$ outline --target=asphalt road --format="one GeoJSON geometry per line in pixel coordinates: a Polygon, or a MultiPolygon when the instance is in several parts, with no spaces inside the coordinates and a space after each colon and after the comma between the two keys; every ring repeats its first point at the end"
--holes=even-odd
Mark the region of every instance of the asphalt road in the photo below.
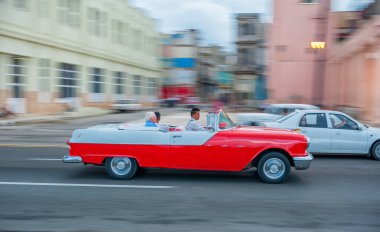
{"type": "Polygon", "coordinates": [[[162,231],[379,231],[380,225],[380,180],[380,162],[361,157],[317,157],[308,171],[293,171],[287,182],[280,185],[271,185],[260,182],[255,170],[238,173],[150,169],[140,171],[134,179],[127,181],[118,181],[109,179],[103,167],[78,164],[64,164],[60,160],[68,150],[61,148],[0,147],[0,231],[162,231]]]}
{"type": "MultiPolygon", "coordinates": [[[[64,141],[69,138],[73,130],[103,123],[115,123],[135,121],[144,117],[144,112],[114,114],[50,123],[4,127],[0,127],[0,231],[182,231],[379,231],[380,227],[380,180],[380,163],[363,157],[334,157],[328,156],[317,157],[308,171],[293,171],[287,182],[281,185],[270,185],[260,182],[255,170],[238,173],[151,169],[139,171],[134,179],[127,181],[118,181],[109,179],[103,167],[78,164],[63,164],[60,159],[68,152],[64,141]]],[[[185,121],[188,109],[175,108],[161,109],[164,124],[185,121]]]]}

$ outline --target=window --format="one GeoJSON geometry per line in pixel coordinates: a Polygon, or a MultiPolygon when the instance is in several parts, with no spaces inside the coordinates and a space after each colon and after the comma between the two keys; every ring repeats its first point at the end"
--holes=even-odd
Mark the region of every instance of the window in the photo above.
{"type": "Polygon", "coordinates": [[[238,51],[238,64],[240,65],[244,65],[248,63],[248,49],[246,48],[239,48],[238,51]]]}
{"type": "Polygon", "coordinates": [[[227,129],[231,128],[235,126],[233,122],[229,117],[229,116],[222,111],[219,115],[219,128],[222,129],[227,129]]]}
{"type": "Polygon", "coordinates": [[[141,76],[137,75],[134,75],[133,80],[133,94],[136,95],[141,95],[141,93],[142,81],[141,76]]]}
{"type": "Polygon", "coordinates": [[[38,3],[38,16],[41,18],[48,18],[49,16],[49,2],[51,1],[47,0],[39,0],[38,3]]]}
{"type": "Polygon", "coordinates": [[[322,128],[327,128],[327,122],[326,117],[324,113],[312,113],[308,114],[305,114],[301,119],[299,123],[299,126],[301,127],[305,127],[322,128]]]}
{"type": "Polygon", "coordinates": [[[11,92],[11,96],[14,98],[23,98],[23,89],[25,85],[26,69],[26,63],[24,58],[17,57],[13,57],[12,59],[11,57],[11,63],[8,65],[9,69],[9,75],[8,73],[9,78],[8,85],[10,88],[11,92]]]}
{"type": "Polygon", "coordinates": [[[148,95],[152,96],[156,95],[156,88],[157,84],[156,83],[156,79],[154,78],[148,78],[148,95]]]}
{"type": "Polygon", "coordinates": [[[142,34],[140,30],[135,30],[134,37],[134,48],[139,51],[141,50],[141,42],[142,34]]]}
{"type": "Polygon", "coordinates": [[[337,129],[356,130],[360,129],[359,128],[359,126],[353,121],[347,117],[343,115],[337,114],[330,114],[330,119],[332,126],[332,128],[337,129]]]}
{"type": "Polygon", "coordinates": [[[59,0],[58,3],[58,24],[59,24],[73,28],[79,28],[80,26],[80,4],[79,0],[59,0]]]}
{"type": "Polygon", "coordinates": [[[112,20],[112,26],[111,39],[112,43],[118,44],[121,45],[127,45],[127,37],[126,32],[127,28],[127,24],[120,22],[122,21],[112,20]]]}
{"type": "Polygon", "coordinates": [[[101,11],[95,8],[89,8],[88,11],[87,17],[88,31],[90,35],[93,35],[99,37],[106,37],[107,33],[107,15],[105,12],[101,12],[101,11]]]}
{"type": "Polygon", "coordinates": [[[253,35],[257,34],[256,33],[256,27],[254,23],[241,23],[243,24],[239,24],[239,32],[238,32],[240,36],[253,35]]]}
{"type": "Polygon", "coordinates": [[[13,5],[16,9],[21,10],[27,11],[28,9],[28,4],[26,3],[29,3],[25,0],[13,0],[13,5]]]}
{"type": "Polygon", "coordinates": [[[89,79],[90,87],[90,92],[93,93],[102,93],[104,92],[104,88],[105,80],[104,70],[103,70],[99,68],[91,68],[90,71],[89,79]]]}
{"type": "Polygon", "coordinates": [[[125,86],[126,82],[125,73],[123,72],[117,71],[113,73],[114,79],[114,93],[117,94],[124,94],[125,92],[125,86]]]}
{"type": "Polygon", "coordinates": [[[50,90],[50,60],[46,59],[40,59],[39,62],[39,90],[45,92],[49,92],[50,90]]]}
{"type": "Polygon", "coordinates": [[[64,63],[61,63],[59,69],[58,68],[60,82],[59,83],[58,87],[60,88],[60,98],[69,98],[76,97],[77,79],[79,75],[78,69],[76,65],[64,63]]]}

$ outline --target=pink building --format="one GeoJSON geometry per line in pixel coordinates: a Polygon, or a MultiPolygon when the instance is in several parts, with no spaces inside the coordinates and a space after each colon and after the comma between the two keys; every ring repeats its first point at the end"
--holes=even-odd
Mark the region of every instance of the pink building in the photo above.
{"type": "Polygon", "coordinates": [[[323,98],[324,76],[326,51],[323,49],[312,49],[310,45],[312,41],[326,41],[326,36],[328,21],[328,16],[330,4],[330,0],[282,0],[280,1],[274,1],[273,24],[271,29],[270,42],[270,56],[268,76],[268,96],[270,102],[285,102],[300,103],[323,104],[323,98]]]}
{"type": "Polygon", "coordinates": [[[329,39],[331,45],[327,56],[328,60],[326,74],[324,103],[329,106],[336,107],[351,108],[356,109],[357,116],[363,120],[375,123],[380,123],[380,25],[380,1],[377,1],[369,6],[371,14],[364,15],[365,20],[358,21],[351,29],[353,31],[350,36],[341,41],[339,30],[343,29],[335,26],[339,24],[339,21],[342,17],[342,13],[331,13],[331,25],[329,28],[329,35],[331,35],[329,39]]]}

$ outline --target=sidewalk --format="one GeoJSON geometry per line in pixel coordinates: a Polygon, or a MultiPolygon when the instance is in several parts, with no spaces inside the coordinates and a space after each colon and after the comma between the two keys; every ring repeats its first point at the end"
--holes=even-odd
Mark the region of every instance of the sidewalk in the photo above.
{"type": "Polygon", "coordinates": [[[103,115],[113,112],[112,110],[108,110],[94,107],[82,107],[79,111],[67,112],[65,112],[61,114],[51,115],[40,115],[28,114],[18,115],[18,116],[14,118],[4,119],[0,119],[0,126],[8,126],[20,124],[38,123],[51,122],[65,120],[69,119],[85,117],[89,117],[103,115]]]}

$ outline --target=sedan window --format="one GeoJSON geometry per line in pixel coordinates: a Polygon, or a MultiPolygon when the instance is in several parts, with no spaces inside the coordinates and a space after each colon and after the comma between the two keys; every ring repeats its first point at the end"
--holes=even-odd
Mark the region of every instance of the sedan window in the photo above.
{"type": "Polygon", "coordinates": [[[353,121],[347,117],[343,115],[337,114],[330,114],[330,118],[332,126],[335,129],[341,129],[356,130],[359,128],[357,124],[353,121]]]}
{"type": "Polygon", "coordinates": [[[305,127],[322,128],[327,128],[327,122],[326,117],[324,113],[311,113],[309,114],[305,114],[301,119],[299,125],[301,127],[305,127]]]}

